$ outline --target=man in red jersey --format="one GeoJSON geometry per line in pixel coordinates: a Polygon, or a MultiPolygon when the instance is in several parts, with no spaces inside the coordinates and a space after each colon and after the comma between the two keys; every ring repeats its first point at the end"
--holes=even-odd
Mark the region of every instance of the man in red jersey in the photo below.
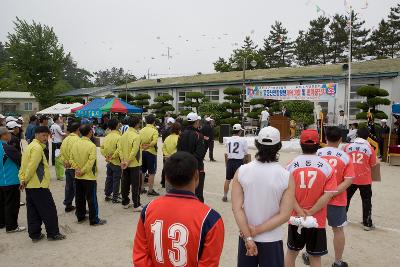
{"type": "Polygon", "coordinates": [[[319,133],[315,130],[304,130],[301,135],[300,139],[303,155],[298,156],[289,164],[288,169],[294,178],[295,184],[295,198],[294,210],[292,216],[298,216],[302,217],[311,216],[315,218],[318,226],[311,228],[303,228],[299,231],[299,226],[290,224],[288,228],[288,240],[287,244],[288,248],[287,254],[285,260],[285,266],[290,267],[295,266],[295,261],[299,251],[306,247],[306,251],[310,256],[310,263],[312,267],[317,267],[321,266],[321,256],[328,254],[325,226],[325,223],[327,214],[326,207],[328,203],[337,189],[337,185],[333,169],[327,161],[317,156],[316,153],[319,147],[319,133]]]}
{"type": "Polygon", "coordinates": [[[186,152],[177,152],[167,160],[164,168],[167,181],[173,187],[166,196],[157,198],[144,207],[138,223],[133,249],[133,266],[138,267],[163,266],[185,266],[218,267],[224,240],[224,225],[221,216],[215,211],[199,201],[195,195],[195,190],[199,180],[197,161],[194,156],[186,152]]]}
{"type": "Polygon", "coordinates": [[[367,128],[360,128],[357,132],[357,137],[354,142],[346,146],[344,149],[350,155],[353,162],[356,175],[351,186],[347,190],[347,209],[349,208],[350,202],[355,192],[359,189],[362,201],[363,217],[363,226],[365,231],[369,231],[375,229],[375,227],[372,221],[372,213],[371,215],[372,205],[371,201],[372,195],[372,183],[371,168],[377,164],[377,158],[376,153],[367,140],[369,136],[369,132],[367,128]]]}

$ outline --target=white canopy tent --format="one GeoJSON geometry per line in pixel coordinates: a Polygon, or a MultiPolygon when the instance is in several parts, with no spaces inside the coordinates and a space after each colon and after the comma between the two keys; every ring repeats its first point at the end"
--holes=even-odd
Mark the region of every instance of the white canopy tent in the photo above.
{"type": "Polygon", "coordinates": [[[58,103],[54,105],[38,112],[36,113],[39,114],[52,114],[50,115],[57,114],[63,114],[61,115],[71,114],[71,109],[83,106],[83,104],[79,103],[64,104],[58,103]]]}

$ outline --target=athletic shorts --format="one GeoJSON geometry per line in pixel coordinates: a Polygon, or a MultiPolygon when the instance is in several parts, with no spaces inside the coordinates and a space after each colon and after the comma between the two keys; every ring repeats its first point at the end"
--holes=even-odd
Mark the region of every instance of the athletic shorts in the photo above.
{"type": "Polygon", "coordinates": [[[142,173],[147,173],[151,175],[154,174],[156,174],[157,166],[157,155],[155,155],[147,151],[143,151],[142,154],[142,164],[141,169],[142,173]]]}
{"type": "Polygon", "coordinates": [[[282,240],[273,242],[255,242],[257,246],[258,252],[258,256],[246,256],[246,249],[245,244],[242,238],[239,238],[238,255],[238,262],[237,267],[256,267],[260,266],[277,267],[284,267],[284,259],[283,242],[282,240]]]}
{"type": "Polygon", "coordinates": [[[342,206],[328,205],[327,208],[327,213],[328,225],[332,227],[342,227],[346,226],[347,222],[347,215],[346,206],[342,206]]]}
{"type": "Polygon", "coordinates": [[[231,180],[233,179],[236,172],[239,167],[244,163],[243,159],[228,159],[226,169],[226,180],[231,180]]]}
{"type": "Polygon", "coordinates": [[[327,247],[327,243],[326,232],[325,228],[302,228],[300,235],[297,231],[299,226],[290,225],[289,223],[288,230],[288,239],[287,243],[288,249],[295,251],[301,251],[305,247],[308,254],[314,256],[322,256],[328,253],[327,247]]]}

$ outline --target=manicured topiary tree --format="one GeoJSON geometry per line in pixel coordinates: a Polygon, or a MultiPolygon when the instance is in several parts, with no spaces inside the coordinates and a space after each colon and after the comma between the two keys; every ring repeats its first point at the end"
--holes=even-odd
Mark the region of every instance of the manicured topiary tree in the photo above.
{"type": "Polygon", "coordinates": [[[153,105],[149,106],[149,109],[153,109],[157,118],[161,119],[165,117],[167,111],[174,111],[175,109],[172,104],[168,103],[169,102],[174,100],[174,99],[171,95],[167,94],[168,95],[157,96],[154,100],[155,103],[153,105]]]}
{"type": "Polygon", "coordinates": [[[206,103],[202,103],[199,107],[199,110],[200,114],[205,115],[211,116],[214,120],[217,125],[219,125],[223,119],[228,119],[231,115],[230,113],[226,111],[225,107],[221,104],[212,102],[204,102],[206,103]]]}
{"type": "Polygon", "coordinates": [[[367,119],[367,113],[370,108],[372,113],[374,118],[381,119],[386,119],[389,117],[382,111],[376,109],[377,106],[382,105],[390,105],[390,100],[384,97],[389,95],[388,91],[374,86],[366,85],[367,86],[362,86],[357,90],[357,94],[368,99],[364,102],[358,103],[357,108],[363,109],[363,112],[357,114],[356,117],[358,119],[367,119]]]}
{"type": "Polygon", "coordinates": [[[277,111],[281,110],[284,105],[288,111],[290,111],[291,115],[291,119],[292,119],[298,123],[305,125],[310,125],[314,123],[314,105],[311,101],[303,100],[295,100],[291,101],[286,101],[278,102],[273,104],[273,110],[277,111]]]}
{"type": "Polygon", "coordinates": [[[186,95],[186,101],[182,104],[186,107],[196,108],[195,109],[196,113],[199,113],[199,107],[201,104],[201,103],[205,102],[205,96],[203,93],[199,92],[187,92],[186,95]]]}
{"type": "Polygon", "coordinates": [[[255,99],[251,99],[249,103],[251,107],[251,111],[246,116],[255,120],[258,120],[261,113],[264,108],[265,103],[265,99],[259,98],[253,98],[255,99]]]}
{"type": "Polygon", "coordinates": [[[227,88],[223,91],[226,96],[223,98],[228,101],[222,103],[223,107],[228,111],[226,112],[230,112],[230,117],[227,118],[222,120],[221,123],[231,124],[232,125],[236,123],[239,123],[241,118],[240,114],[242,89],[238,88],[230,87],[231,88],[227,88]]]}
{"type": "Polygon", "coordinates": [[[119,98],[124,101],[128,102],[128,103],[133,101],[134,99],[134,97],[129,93],[123,92],[118,94],[118,98],[119,98]]]}
{"type": "Polygon", "coordinates": [[[150,95],[146,94],[140,94],[135,96],[132,102],[129,103],[132,104],[138,107],[143,109],[144,112],[146,112],[150,104],[149,101],[151,99],[150,95]]]}

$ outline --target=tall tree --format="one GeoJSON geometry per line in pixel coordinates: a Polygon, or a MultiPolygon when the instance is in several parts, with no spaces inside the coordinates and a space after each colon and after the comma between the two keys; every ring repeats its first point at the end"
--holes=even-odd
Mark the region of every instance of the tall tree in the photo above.
{"type": "Polygon", "coordinates": [[[329,44],[330,34],[327,29],[330,22],[330,20],[323,16],[321,16],[316,19],[310,21],[310,27],[308,32],[309,44],[311,50],[312,56],[314,63],[319,64],[326,64],[328,60],[329,52],[329,44]]]}
{"type": "Polygon", "coordinates": [[[382,19],[377,29],[373,31],[369,40],[370,42],[369,50],[369,54],[379,59],[384,58],[390,58],[388,57],[394,58],[396,51],[396,46],[397,44],[396,37],[393,33],[389,23],[382,19]]]}
{"type": "Polygon", "coordinates": [[[303,31],[299,31],[299,34],[294,44],[294,52],[296,59],[297,64],[304,66],[310,65],[313,61],[309,35],[303,31]]]}
{"type": "Polygon", "coordinates": [[[42,107],[50,106],[55,99],[55,86],[61,75],[65,60],[63,47],[59,43],[56,35],[51,27],[34,22],[30,24],[23,20],[16,18],[14,25],[14,33],[9,33],[6,48],[9,55],[9,68],[18,76],[18,81],[24,85],[36,98],[42,107]]]}
{"type": "Polygon", "coordinates": [[[264,45],[260,52],[264,58],[267,66],[269,68],[290,66],[292,62],[293,58],[293,44],[288,37],[288,33],[287,29],[283,26],[281,22],[277,21],[271,27],[270,34],[264,41],[264,45]]]}
{"type": "Polygon", "coordinates": [[[234,62],[238,64],[238,69],[242,69],[244,59],[247,59],[247,64],[246,69],[252,69],[261,68],[264,66],[264,62],[262,56],[259,55],[257,50],[258,46],[253,42],[249,36],[246,36],[243,44],[240,49],[235,49],[229,60],[231,66],[234,62]],[[252,66],[250,63],[253,59],[257,62],[257,66],[252,66]]]}
{"type": "Polygon", "coordinates": [[[329,42],[331,62],[334,63],[340,63],[346,61],[346,57],[345,52],[348,45],[348,35],[346,29],[347,24],[346,19],[343,15],[336,14],[333,18],[331,24],[329,25],[330,33],[330,38],[329,42]]]}
{"type": "MultiPolygon", "coordinates": [[[[351,59],[353,62],[353,59],[358,60],[363,60],[366,55],[367,55],[368,47],[367,41],[370,30],[364,28],[365,21],[360,19],[358,16],[359,14],[352,11],[352,36],[351,55],[351,59]]],[[[346,17],[347,20],[349,20],[349,17],[346,17]]]]}
{"type": "Polygon", "coordinates": [[[392,47],[391,52],[392,57],[396,57],[400,56],[400,3],[396,6],[391,8],[389,16],[388,15],[390,30],[392,35],[394,39],[395,45],[392,47]]]}
{"type": "Polygon", "coordinates": [[[137,80],[135,76],[121,68],[112,67],[111,69],[101,70],[97,72],[94,72],[94,79],[95,77],[94,85],[96,86],[117,85],[121,85],[127,83],[132,82],[137,80]]]}
{"type": "Polygon", "coordinates": [[[213,63],[214,66],[214,70],[218,72],[228,72],[232,70],[230,65],[224,58],[220,57],[219,58],[216,62],[213,63]]]}
{"type": "Polygon", "coordinates": [[[73,59],[71,54],[69,52],[66,56],[66,58],[63,73],[63,80],[67,82],[72,88],[82,88],[89,87],[93,85],[90,79],[94,76],[88,71],[82,68],[79,68],[77,64],[73,59]]]}

